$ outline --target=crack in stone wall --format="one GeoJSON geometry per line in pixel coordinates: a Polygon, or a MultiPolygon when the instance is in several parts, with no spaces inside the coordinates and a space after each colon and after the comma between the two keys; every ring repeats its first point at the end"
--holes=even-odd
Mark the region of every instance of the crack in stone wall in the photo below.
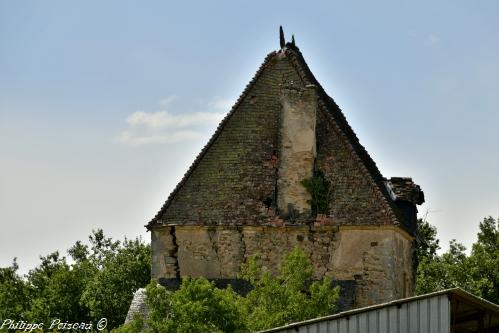
{"type": "MultiPolygon", "coordinates": [[[[414,285],[412,259],[413,241],[393,227],[387,228],[378,227],[366,228],[303,225],[278,227],[264,226],[215,227],[193,226],[176,226],[174,230],[178,246],[178,260],[179,274],[169,265],[165,264],[159,267],[153,268],[153,277],[157,279],[169,279],[187,276],[194,277],[205,277],[209,279],[237,279],[240,267],[251,255],[258,253],[263,266],[276,275],[284,254],[298,246],[305,250],[311,260],[314,270],[314,278],[319,279],[325,276],[337,281],[356,281],[355,307],[364,306],[406,297],[412,294],[414,285]]],[[[173,240],[170,236],[171,227],[154,230],[156,239],[168,239],[173,249],[173,240]],[[165,237],[156,233],[168,235],[165,237]]],[[[157,264],[165,247],[153,246],[153,263],[157,264]]]]}
{"type": "MultiPolygon", "coordinates": [[[[176,240],[175,228],[173,225],[170,229],[170,233],[172,241],[173,248],[170,254],[171,256],[176,258],[177,256],[178,250],[178,246],[176,240]]],[[[175,260],[174,265],[174,269],[175,275],[178,279],[180,276],[180,271],[178,263],[178,260],[175,260]]]]}
{"type": "Polygon", "coordinates": [[[209,227],[208,232],[208,237],[216,257],[215,260],[219,262],[220,262],[218,275],[223,277],[222,268],[222,267],[224,263],[221,259],[219,255],[219,248],[218,244],[220,243],[220,239],[215,239],[215,237],[220,238],[220,236],[216,231],[215,229],[209,227]]]}
{"type": "Polygon", "coordinates": [[[178,246],[176,242],[175,226],[170,226],[157,230],[151,230],[151,247],[153,255],[152,258],[152,269],[151,273],[152,277],[157,279],[163,277],[173,278],[180,276],[180,272],[178,260],[178,246]]]}

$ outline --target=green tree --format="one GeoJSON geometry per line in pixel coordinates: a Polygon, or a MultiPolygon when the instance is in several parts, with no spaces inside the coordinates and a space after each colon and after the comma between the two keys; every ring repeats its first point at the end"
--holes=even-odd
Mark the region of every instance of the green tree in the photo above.
{"type": "Polygon", "coordinates": [[[477,242],[473,244],[471,254],[469,260],[471,274],[475,282],[475,286],[480,296],[499,305],[499,218],[495,219],[491,217],[486,217],[480,224],[477,242]]]}
{"type": "Polygon", "coordinates": [[[147,286],[147,298],[148,304],[151,309],[150,319],[147,323],[153,332],[203,333],[208,332],[238,332],[245,331],[243,316],[237,304],[240,297],[230,287],[226,289],[218,289],[210,282],[204,278],[191,279],[186,277],[182,282],[180,289],[175,292],[169,292],[163,287],[153,282],[147,286]]]}
{"type": "Polygon", "coordinates": [[[108,328],[113,328],[123,323],[135,290],[146,285],[150,279],[150,246],[140,239],[130,240],[125,239],[123,243],[106,237],[101,229],[92,232],[89,238],[89,246],[78,241],[68,251],[72,261],[70,262],[57,251],[40,258],[42,262],[24,277],[17,275],[18,266],[15,260],[11,267],[0,268],[0,318],[6,318],[48,323],[55,318],[63,321],[96,323],[102,317],[108,318],[108,328]]]}
{"type": "Polygon", "coordinates": [[[247,327],[253,331],[279,326],[289,323],[308,319],[333,313],[337,311],[336,304],[339,298],[339,287],[331,288],[331,280],[327,278],[311,283],[313,275],[313,267],[306,253],[298,247],[285,255],[278,275],[274,276],[259,264],[257,256],[250,257],[247,263],[242,267],[241,276],[252,284],[253,288],[240,302],[245,315],[247,327]]]}
{"type": "Polygon", "coordinates": [[[253,256],[241,267],[241,277],[251,283],[253,289],[244,297],[237,294],[231,288],[219,289],[212,283],[203,278],[193,279],[184,279],[179,290],[172,293],[153,281],[147,286],[147,301],[150,311],[146,328],[136,319],[130,323],[119,328],[114,333],[132,333],[140,327],[149,332],[241,332],[254,331],[334,313],[337,309],[336,304],[339,297],[339,287],[332,288],[330,279],[312,282],[313,270],[310,260],[303,250],[296,248],[285,256],[278,275],[274,276],[262,267],[257,256],[253,256]]]}
{"type": "Polygon", "coordinates": [[[420,244],[416,251],[416,259],[418,264],[416,275],[416,294],[424,294],[450,288],[460,287],[471,292],[475,291],[473,279],[471,279],[469,273],[470,265],[469,258],[465,255],[466,248],[455,240],[450,242],[448,251],[440,255],[436,252],[440,249],[436,228],[426,221],[418,220],[418,235],[420,239],[420,244]]]}
{"type": "Polygon", "coordinates": [[[439,240],[437,237],[437,231],[436,227],[432,225],[427,221],[422,219],[418,219],[417,224],[417,229],[419,241],[419,245],[416,250],[416,257],[419,262],[423,259],[434,259],[437,255],[437,251],[440,249],[439,240]]]}
{"type": "MultiPolygon", "coordinates": [[[[151,255],[149,246],[143,243],[140,239],[130,240],[125,239],[122,244],[116,243],[108,243],[102,246],[94,244],[92,251],[88,258],[98,270],[86,283],[80,299],[82,306],[87,307],[90,311],[90,316],[92,320],[97,321],[101,318],[107,318],[109,327],[116,327],[122,324],[124,321],[135,290],[145,286],[150,280],[151,255]]],[[[84,259],[80,265],[85,263],[84,259]]]]}
{"type": "Polygon", "coordinates": [[[147,332],[174,333],[237,332],[246,332],[245,324],[238,305],[238,300],[241,296],[235,293],[230,287],[226,289],[218,289],[210,282],[204,278],[191,279],[186,277],[182,282],[180,289],[174,292],[169,291],[154,280],[146,287],[147,303],[149,310],[147,321],[138,315],[130,322],[112,331],[114,333],[133,333],[142,331],[147,332]]]}
{"type": "Polygon", "coordinates": [[[48,323],[52,320],[57,318],[61,319],[66,318],[76,321],[85,321],[89,319],[87,309],[82,308],[79,302],[84,286],[82,279],[77,273],[67,262],[65,257],[61,257],[57,251],[41,258],[41,264],[37,267],[29,272],[27,278],[30,293],[30,307],[25,316],[31,321],[39,321],[48,323]]]}
{"type": "Polygon", "coordinates": [[[29,292],[26,284],[22,277],[17,274],[18,266],[15,257],[12,264],[10,267],[0,268],[0,318],[7,318],[15,320],[19,320],[24,319],[26,309],[28,308],[29,292]]]}
{"type": "Polygon", "coordinates": [[[440,261],[440,257],[438,257],[437,252],[440,248],[437,236],[437,229],[425,220],[418,219],[418,233],[419,243],[415,253],[417,266],[416,275],[416,294],[424,294],[443,289],[441,277],[443,273],[443,268],[440,261]]]}
{"type": "Polygon", "coordinates": [[[471,255],[466,255],[466,248],[455,240],[450,242],[448,251],[440,255],[435,252],[440,248],[436,236],[436,228],[421,220],[418,226],[420,236],[424,240],[416,252],[418,261],[416,285],[416,293],[422,294],[449,288],[458,287],[492,302],[499,303],[499,220],[488,216],[480,224],[476,242],[472,246],[471,255]]]}
{"type": "Polygon", "coordinates": [[[112,333],[134,333],[145,332],[150,331],[143,325],[145,325],[145,321],[144,320],[140,314],[135,314],[135,315],[131,321],[118,327],[111,330],[112,333]]]}

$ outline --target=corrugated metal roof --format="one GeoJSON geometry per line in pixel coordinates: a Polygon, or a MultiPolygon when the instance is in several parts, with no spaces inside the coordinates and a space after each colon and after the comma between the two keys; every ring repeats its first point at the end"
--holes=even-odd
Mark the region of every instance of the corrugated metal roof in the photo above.
{"type": "Polygon", "coordinates": [[[344,333],[374,333],[391,332],[412,333],[439,332],[443,333],[450,332],[453,326],[453,332],[467,331],[467,329],[481,326],[483,328],[499,326],[499,306],[466,292],[458,288],[417,296],[343,312],[333,315],[313,319],[263,331],[262,333],[278,332],[321,333],[325,332],[344,333]]]}

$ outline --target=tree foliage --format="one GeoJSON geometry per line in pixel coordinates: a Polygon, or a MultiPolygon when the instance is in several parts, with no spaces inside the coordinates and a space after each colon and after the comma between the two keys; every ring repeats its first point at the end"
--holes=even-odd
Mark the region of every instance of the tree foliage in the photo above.
{"type": "Polygon", "coordinates": [[[135,290],[146,285],[150,279],[150,247],[140,239],[130,240],[125,239],[123,243],[106,238],[101,229],[92,232],[89,238],[89,246],[78,241],[68,251],[71,261],[65,258],[56,251],[46,256],[40,257],[40,264],[23,277],[17,274],[18,267],[15,260],[11,267],[0,268],[0,318],[48,323],[55,319],[63,321],[96,323],[100,318],[107,318],[109,328],[116,327],[123,322],[135,290]]]}
{"type": "Polygon", "coordinates": [[[75,266],[74,268],[68,264],[65,257],[61,257],[57,251],[41,258],[41,264],[37,267],[29,272],[27,278],[27,287],[29,291],[30,302],[24,316],[30,321],[49,322],[54,319],[70,318],[76,321],[85,321],[89,320],[88,309],[84,309],[80,305],[78,296],[82,294],[85,284],[82,278],[78,273],[79,267],[75,266]]]}
{"type": "Polygon", "coordinates": [[[18,266],[15,257],[12,264],[10,267],[0,268],[0,318],[9,318],[17,321],[22,319],[22,314],[27,307],[28,301],[28,290],[25,281],[17,274],[18,266]]]}
{"type": "Polygon", "coordinates": [[[278,275],[274,276],[259,263],[258,256],[250,257],[247,263],[242,267],[241,276],[252,284],[253,288],[241,302],[242,307],[247,319],[247,327],[253,331],[269,328],[333,313],[337,310],[336,305],[339,298],[339,287],[331,288],[331,279],[325,278],[320,281],[316,281],[307,286],[311,282],[313,274],[313,267],[306,253],[301,248],[297,248],[285,255],[278,275]]]}
{"type": "Polygon", "coordinates": [[[99,258],[101,269],[98,270],[87,283],[80,299],[80,303],[89,309],[92,318],[107,318],[109,327],[116,327],[123,323],[133,296],[133,292],[140,288],[145,286],[150,280],[150,252],[149,247],[144,245],[139,239],[131,240],[126,239],[123,243],[116,246],[114,250],[107,253],[101,258],[99,258]]]}
{"type": "Polygon", "coordinates": [[[147,288],[147,301],[151,310],[150,318],[147,322],[152,332],[177,333],[232,332],[244,331],[245,325],[243,317],[237,304],[239,297],[230,287],[226,289],[218,289],[214,285],[204,278],[191,279],[186,277],[182,282],[180,289],[175,292],[169,292],[163,287],[158,285],[153,281],[147,288]]]}
{"type": "MultiPolygon", "coordinates": [[[[311,282],[313,270],[310,260],[303,250],[296,248],[284,257],[279,273],[274,276],[260,264],[258,256],[250,257],[247,263],[242,266],[240,277],[248,281],[252,286],[252,290],[245,296],[238,295],[231,288],[219,289],[212,283],[203,278],[191,279],[184,279],[179,290],[172,293],[153,281],[147,286],[147,301],[150,311],[150,315],[145,330],[151,332],[243,332],[260,330],[333,313],[337,310],[336,304],[339,297],[339,287],[332,288],[330,279],[311,282]]],[[[132,327],[141,327],[135,320],[115,331],[122,333],[132,332],[132,327]]]]}
{"type": "Polygon", "coordinates": [[[480,230],[478,234],[478,241],[472,247],[472,251],[469,260],[469,266],[475,281],[475,287],[479,295],[499,305],[499,218],[495,219],[491,217],[486,217],[480,224],[480,230]]]}
{"type": "Polygon", "coordinates": [[[436,251],[440,249],[436,235],[436,228],[424,221],[420,221],[418,227],[423,243],[416,252],[418,261],[416,285],[416,293],[422,294],[449,288],[459,287],[495,303],[499,303],[499,220],[488,216],[480,224],[476,242],[472,246],[471,252],[467,256],[465,246],[452,239],[449,245],[449,250],[439,256],[436,251]]]}
{"type": "MultiPolygon", "coordinates": [[[[326,278],[320,281],[312,281],[313,268],[307,254],[298,247],[285,255],[277,275],[271,274],[261,263],[258,256],[252,256],[241,268],[240,278],[244,279],[252,285],[252,290],[245,296],[239,295],[229,288],[219,289],[205,279],[184,279],[179,290],[171,292],[151,281],[147,288],[147,298],[151,313],[147,321],[137,318],[128,325],[123,325],[114,332],[135,332],[145,329],[151,332],[240,332],[260,330],[333,313],[337,310],[336,305],[339,295],[339,287],[331,288],[331,281],[326,278]]],[[[19,276],[16,259],[9,267],[0,268],[0,318],[38,322],[48,322],[56,318],[78,322],[96,322],[103,317],[108,318],[109,330],[123,323],[133,292],[150,281],[150,247],[138,239],[119,242],[106,237],[101,229],[90,234],[88,246],[78,240],[68,252],[70,260],[56,252],[40,258],[42,262],[25,276],[19,276]]],[[[464,246],[453,239],[446,253],[439,253],[440,247],[436,228],[424,220],[418,222],[418,231],[421,242],[416,251],[417,263],[416,290],[418,295],[453,287],[459,287],[495,303],[499,303],[499,220],[488,216],[480,223],[477,238],[468,255],[464,246]]]]}

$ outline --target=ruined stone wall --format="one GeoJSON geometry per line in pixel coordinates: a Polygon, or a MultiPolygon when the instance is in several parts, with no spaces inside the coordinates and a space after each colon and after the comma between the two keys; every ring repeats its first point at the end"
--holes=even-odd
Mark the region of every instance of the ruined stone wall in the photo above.
{"type": "Polygon", "coordinates": [[[298,245],[308,253],[314,267],[315,278],[319,279],[326,275],[336,281],[354,281],[357,286],[354,306],[357,307],[380,303],[412,295],[413,286],[412,239],[404,232],[394,226],[374,227],[296,226],[273,227],[269,226],[212,227],[198,226],[165,226],[152,229],[153,243],[153,266],[152,277],[156,279],[172,279],[186,276],[213,279],[236,279],[241,264],[252,254],[259,253],[264,267],[276,274],[284,254],[298,245]]]}
{"type": "Polygon", "coordinates": [[[385,200],[376,180],[356,153],[332,114],[339,110],[326,110],[322,96],[318,101],[316,87],[307,84],[284,53],[278,53],[264,64],[238,104],[197,160],[168,203],[151,224],[153,261],[152,276],[157,279],[176,279],[186,276],[214,279],[236,279],[241,264],[252,254],[260,253],[263,265],[273,272],[277,271],[284,254],[298,245],[308,252],[312,261],[316,278],[327,276],[339,281],[354,281],[356,285],[355,306],[370,305],[412,295],[414,286],[412,256],[413,239],[404,231],[395,225],[396,219],[391,206],[385,200]],[[315,173],[323,176],[330,186],[329,211],[316,217],[309,213],[309,195],[300,182],[315,173]],[[299,218],[289,218],[289,204],[298,212],[299,218]]]}

